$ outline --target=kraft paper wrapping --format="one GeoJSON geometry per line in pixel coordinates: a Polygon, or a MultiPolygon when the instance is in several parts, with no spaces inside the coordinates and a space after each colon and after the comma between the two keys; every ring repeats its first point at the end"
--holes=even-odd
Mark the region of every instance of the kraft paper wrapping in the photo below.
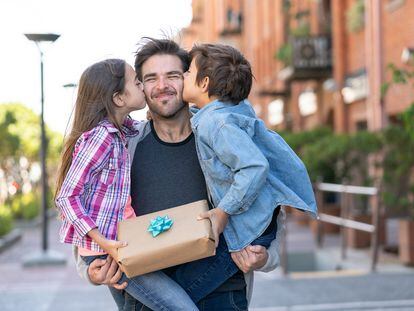
{"type": "Polygon", "coordinates": [[[122,221],[118,225],[118,240],[127,242],[128,246],[118,249],[118,261],[123,271],[129,278],[184,263],[215,255],[215,246],[211,229],[211,222],[207,219],[201,220],[197,220],[197,216],[201,213],[208,210],[207,201],[203,200],[180,206],[122,221]],[[167,216],[172,219],[174,223],[170,229],[154,237],[147,230],[151,221],[158,216],[167,216]]]}

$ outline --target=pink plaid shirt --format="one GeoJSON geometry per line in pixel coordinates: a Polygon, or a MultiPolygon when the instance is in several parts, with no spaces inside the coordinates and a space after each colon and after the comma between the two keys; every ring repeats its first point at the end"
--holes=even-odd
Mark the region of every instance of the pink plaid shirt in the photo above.
{"type": "Polygon", "coordinates": [[[96,227],[107,239],[116,240],[117,236],[117,224],[123,217],[124,211],[130,192],[130,158],[127,148],[126,138],[137,134],[136,125],[137,121],[127,118],[123,126],[122,133],[107,119],[103,120],[93,129],[82,134],[76,143],[71,165],[56,199],[56,206],[61,210],[63,223],[60,230],[60,242],[71,244],[94,251],[104,251],[86,234],[96,227]]]}

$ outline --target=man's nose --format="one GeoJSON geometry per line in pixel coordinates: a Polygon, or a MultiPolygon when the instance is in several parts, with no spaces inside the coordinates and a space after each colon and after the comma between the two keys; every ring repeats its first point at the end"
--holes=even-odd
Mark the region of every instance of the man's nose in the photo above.
{"type": "Polygon", "coordinates": [[[158,80],[157,87],[160,89],[165,89],[167,87],[168,83],[167,79],[165,77],[161,76],[161,78],[160,76],[158,80]]]}

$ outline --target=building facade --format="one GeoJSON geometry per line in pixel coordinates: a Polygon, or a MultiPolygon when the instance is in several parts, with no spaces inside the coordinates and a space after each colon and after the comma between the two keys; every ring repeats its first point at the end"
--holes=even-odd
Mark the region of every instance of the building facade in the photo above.
{"type": "Polygon", "coordinates": [[[193,21],[182,33],[182,45],[189,49],[194,43],[211,42],[229,44],[241,50],[252,65],[255,78],[250,99],[257,113],[271,128],[300,131],[314,128],[321,125],[329,126],[337,132],[353,132],[366,129],[375,131],[394,121],[396,115],[406,109],[414,100],[412,85],[392,86],[382,99],[381,85],[390,79],[389,64],[409,69],[414,47],[414,1],[401,0],[198,0],[193,0],[193,21]]]}

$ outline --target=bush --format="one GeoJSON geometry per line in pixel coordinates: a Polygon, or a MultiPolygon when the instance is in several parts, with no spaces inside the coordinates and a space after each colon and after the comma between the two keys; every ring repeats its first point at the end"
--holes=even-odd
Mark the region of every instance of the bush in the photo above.
{"type": "Polygon", "coordinates": [[[369,132],[358,132],[352,135],[346,134],[335,134],[328,128],[321,127],[313,130],[296,133],[290,133],[286,132],[281,134],[286,141],[299,156],[307,167],[311,179],[314,183],[319,176],[324,182],[341,183],[344,179],[353,180],[358,180],[358,184],[362,183],[366,184],[370,182],[363,177],[367,175],[367,161],[368,155],[375,152],[381,148],[382,144],[381,138],[378,134],[369,132]]]}
{"type": "Polygon", "coordinates": [[[40,198],[32,192],[26,194],[20,195],[14,197],[11,203],[11,207],[14,218],[21,219],[29,220],[34,218],[39,215],[40,207],[40,198]]]}
{"type": "Polygon", "coordinates": [[[13,221],[12,214],[9,208],[4,205],[0,205],[0,237],[5,235],[11,231],[13,227],[13,221]]]}
{"type": "Polygon", "coordinates": [[[383,171],[384,169],[383,180],[383,201],[389,213],[398,216],[407,216],[414,220],[414,158],[413,154],[414,150],[414,104],[410,108],[400,115],[398,124],[390,125],[384,132],[383,137],[385,146],[384,150],[383,171]]]}

